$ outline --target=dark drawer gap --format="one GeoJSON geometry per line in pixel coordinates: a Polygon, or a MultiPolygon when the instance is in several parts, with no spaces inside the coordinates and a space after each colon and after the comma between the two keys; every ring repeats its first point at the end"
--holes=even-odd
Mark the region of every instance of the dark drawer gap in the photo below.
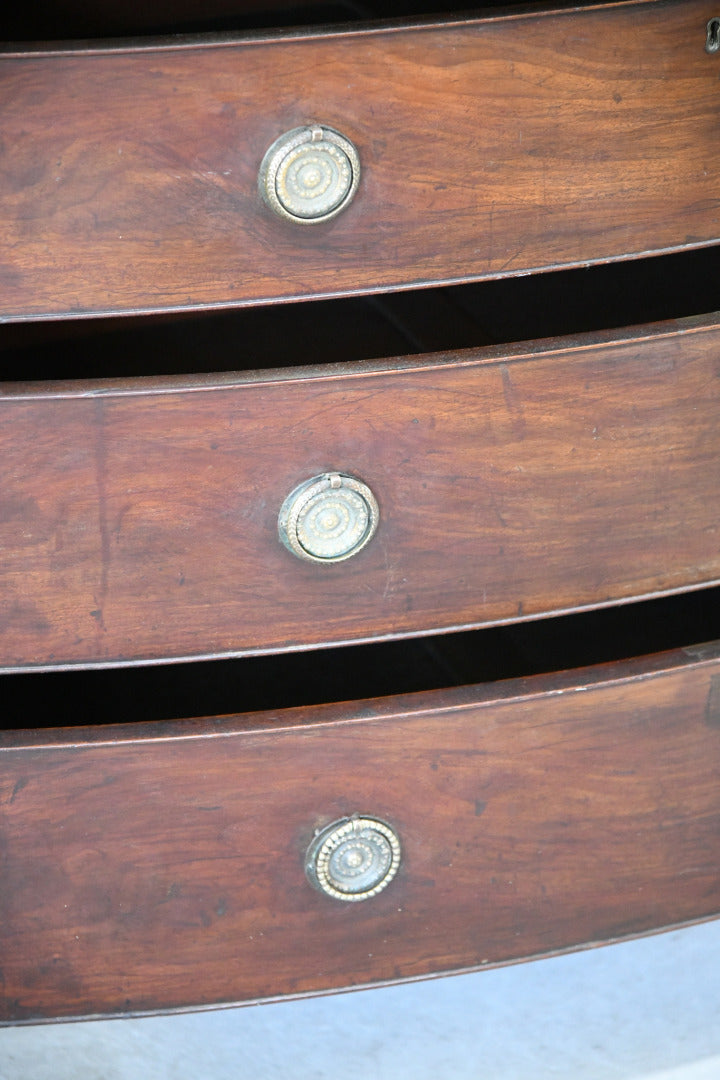
{"type": "Polygon", "coordinates": [[[372,297],[317,301],[198,314],[128,317],[19,324],[0,327],[0,371],[4,381],[110,378],[266,369],[341,362],[346,363],[414,353],[454,350],[627,326],[709,313],[719,307],[720,248],[712,247],[679,254],[468,285],[386,294],[372,297]]]}
{"type": "MultiPolygon", "coordinates": [[[[129,4],[121,0],[95,0],[91,5],[74,0],[36,0],[3,15],[3,37],[14,41],[113,38],[119,36],[162,36],[183,33],[233,34],[261,30],[285,30],[326,27],[376,20],[411,18],[447,18],[467,13],[477,17],[485,9],[508,6],[507,0],[488,0],[471,11],[449,0],[369,0],[340,0],[333,2],[314,0],[298,3],[291,0],[146,0],[141,4],[129,4]]],[[[525,8],[545,6],[544,0],[526,0],[525,8]]]]}
{"type": "Polygon", "coordinates": [[[401,641],[238,660],[175,664],[117,669],[0,676],[3,723],[6,728],[48,727],[147,721],[242,712],[345,701],[493,681],[616,661],[720,639],[720,587],[673,597],[491,629],[401,641]]]}

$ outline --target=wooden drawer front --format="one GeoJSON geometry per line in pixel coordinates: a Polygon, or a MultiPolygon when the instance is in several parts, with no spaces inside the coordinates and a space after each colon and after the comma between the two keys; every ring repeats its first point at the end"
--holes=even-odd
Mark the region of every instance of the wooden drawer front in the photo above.
{"type": "Polygon", "coordinates": [[[223,305],[509,275],[535,268],[581,264],[720,240],[717,125],[719,57],[705,52],[706,24],[718,11],[710,1],[633,2],[560,12],[538,11],[434,26],[339,32],[291,37],[4,55],[0,60],[3,141],[0,156],[0,315],[8,318],[223,305]],[[352,139],[361,156],[362,176],[356,199],[337,219],[322,225],[298,226],[275,217],[258,196],[257,173],[266,150],[282,133],[315,120],[352,139]]]}
{"type": "Polygon", "coordinates": [[[618,938],[717,914],[720,906],[720,650],[714,646],[576,673],[350,705],[195,722],[5,734],[2,752],[2,1016],[5,1020],[150,1011],[299,994],[492,964],[618,938]],[[381,894],[359,903],[345,904],[312,889],[304,878],[304,854],[315,830],[356,812],[378,816],[397,829],[404,852],[398,875],[381,894]]]}
{"type": "Polygon", "coordinates": [[[609,341],[593,336],[555,347],[549,344],[344,369],[271,373],[252,381],[234,375],[184,385],[168,380],[11,390],[0,401],[0,446],[3,464],[0,506],[0,594],[2,661],[6,667],[244,653],[491,623],[706,584],[720,580],[718,517],[720,473],[720,328],[710,322],[692,321],[609,341]],[[300,561],[278,542],[277,515],[287,494],[305,479],[329,470],[346,472],[367,482],[380,504],[380,526],[367,547],[346,562],[322,565],[300,561]]]}

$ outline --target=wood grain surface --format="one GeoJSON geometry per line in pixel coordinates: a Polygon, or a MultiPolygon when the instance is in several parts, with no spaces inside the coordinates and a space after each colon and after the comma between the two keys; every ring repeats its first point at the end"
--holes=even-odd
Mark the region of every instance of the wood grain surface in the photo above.
{"type": "Polygon", "coordinates": [[[720,913],[720,648],[717,644],[640,661],[504,683],[312,709],[175,723],[3,734],[0,752],[2,1019],[7,1022],[103,1014],[118,1015],[296,995],[489,965],[638,934],[720,913]],[[303,878],[304,853],[316,829],[354,812],[379,816],[398,829],[404,853],[399,875],[380,896],[358,904],[343,904],[314,891],[303,878]]]}
{"type": "Polygon", "coordinates": [[[437,25],[167,43],[49,52],[5,53],[0,60],[0,318],[10,319],[220,306],[522,274],[535,268],[577,265],[706,244],[720,240],[718,97],[719,56],[705,53],[705,26],[718,11],[709,0],[634,0],[559,11],[540,9],[437,25]],[[339,129],[357,145],[362,163],[361,187],[353,204],[338,218],[319,227],[299,227],[275,218],[258,196],[257,173],[265,151],[281,133],[312,120],[339,129]]]}
{"type": "Polygon", "coordinates": [[[5,386],[0,394],[0,663],[7,668],[251,653],[484,625],[680,590],[720,581],[718,504],[720,500],[720,325],[712,316],[619,333],[374,363],[238,375],[5,386]],[[316,565],[299,561],[277,539],[277,517],[285,496],[304,480],[326,471],[345,471],[369,484],[380,504],[380,527],[367,548],[343,564],[316,565]]]}

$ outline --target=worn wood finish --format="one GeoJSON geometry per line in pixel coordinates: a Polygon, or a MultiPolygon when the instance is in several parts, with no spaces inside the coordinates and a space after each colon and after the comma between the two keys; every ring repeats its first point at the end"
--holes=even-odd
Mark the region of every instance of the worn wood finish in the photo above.
{"type": "Polygon", "coordinates": [[[708,243],[720,238],[718,187],[718,57],[704,52],[706,22],[718,12],[710,0],[633,1],[557,12],[538,10],[421,28],[386,29],[48,54],[5,55],[0,61],[0,317],[9,319],[236,304],[503,276],[542,267],[583,264],[708,243]],[[257,194],[257,171],[264,152],[278,135],[313,119],[339,129],[358,145],[364,172],[355,202],[332,223],[301,228],[275,219],[257,194]]]}
{"type": "Polygon", "coordinates": [[[720,646],[556,676],[309,710],[182,723],[5,734],[0,752],[2,1017],[5,1021],[165,1010],[314,992],[499,963],[648,931],[720,913],[720,646]],[[383,894],[360,904],[342,904],[316,892],[305,883],[302,858],[315,829],[352,812],[375,814],[395,825],[405,852],[399,875],[383,894]]]}
{"type": "Polygon", "coordinates": [[[577,339],[365,365],[178,380],[166,379],[6,387],[0,398],[0,643],[4,666],[103,663],[283,649],[492,623],[708,584],[720,579],[718,504],[720,500],[720,325],[710,318],[665,324],[626,335],[590,335],[577,339]],[[278,542],[277,516],[284,499],[301,481],[328,470],[347,471],[368,483],[380,503],[381,527],[366,549],[343,564],[303,564],[278,542]]]}

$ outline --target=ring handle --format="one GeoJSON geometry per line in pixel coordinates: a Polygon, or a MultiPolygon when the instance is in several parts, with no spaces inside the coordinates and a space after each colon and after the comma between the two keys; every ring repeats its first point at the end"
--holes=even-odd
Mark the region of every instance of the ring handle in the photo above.
{"type": "Polygon", "coordinates": [[[379,505],[369,487],[361,481],[347,474],[333,472],[314,477],[297,486],[286,498],[281,508],[278,521],[278,531],[281,542],[298,558],[317,563],[330,563],[343,561],[357,554],[369,543],[376,531],[379,521],[379,505]]]}
{"type": "Polygon", "coordinates": [[[396,875],[401,861],[401,847],[397,832],[385,822],[377,818],[358,815],[333,822],[317,834],[308,848],[305,864],[306,876],[313,887],[335,899],[348,902],[358,902],[371,898],[386,888],[396,875]]]}
{"type": "Polygon", "coordinates": [[[357,150],[350,140],[331,128],[316,123],[291,130],[280,136],[267,151],[259,169],[259,190],[265,202],[279,217],[297,224],[317,224],[331,220],[348,206],[357,191],[360,178],[360,162],[357,150]]]}

